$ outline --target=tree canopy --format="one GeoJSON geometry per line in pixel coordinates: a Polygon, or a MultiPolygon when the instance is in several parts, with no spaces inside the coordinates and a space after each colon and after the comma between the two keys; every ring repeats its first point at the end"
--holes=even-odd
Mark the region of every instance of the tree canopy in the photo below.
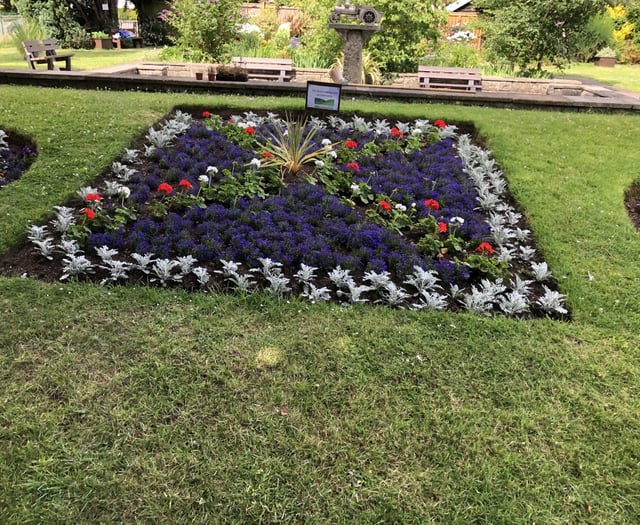
{"type": "Polygon", "coordinates": [[[604,9],[605,0],[523,0],[516,2],[509,0],[477,0],[477,6],[483,10],[483,28],[485,35],[485,45],[490,54],[518,67],[525,74],[534,70],[541,71],[543,63],[548,62],[558,65],[575,53],[581,33],[592,17],[604,9]]]}

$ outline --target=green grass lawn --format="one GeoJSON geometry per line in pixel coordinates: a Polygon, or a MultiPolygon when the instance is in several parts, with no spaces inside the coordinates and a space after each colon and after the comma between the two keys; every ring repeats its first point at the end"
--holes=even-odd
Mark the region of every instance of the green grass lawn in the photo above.
{"type": "MultiPolygon", "coordinates": [[[[148,47],[145,48],[116,50],[118,49],[104,50],[100,49],[90,50],[83,49],[65,50],[64,51],[74,53],[71,64],[72,70],[83,71],[102,68],[135,61],[152,60],[157,60],[159,49],[148,47]]],[[[13,44],[5,42],[0,45],[0,69],[4,68],[9,69],[29,69],[26,61],[13,44]]],[[[46,65],[38,65],[37,69],[46,70],[46,65]]]]}
{"type": "MultiPolygon", "coordinates": [[[[638,115],[533,111],[447,105],[344,100],[341,110],[388,115],[389,121],[423,118],[473,122],[497,157],[573,312],[572,323],[487,318],[466,314],[412,312],[360,306],[351,308],[275,300],[260,294],[246,297],[188,293],[171,289],[44,283],[32,278],[0,278],[0,522],[4,524],[53,523],[250,523],[635,524],[640,522],[640,240],[623,207],[623,190],[639,176],[638,115]]],[[[136,137],[177,104],[283,111],[305,107],[303,99],[83,91],[2,85],[0,127],[20,130],[36,140],[40,155],[28,173],[0,192],[0,253],[23,238],[26,224],[43,219],[49,210],[95,177],[136,137]]]]}
{"type": "Polygon", "coordinates": [[[603,67],[598,67],[591,63],[582,63],[580,64],[572,64],[560,73],[554,73],[554,75],[559,77],[566,76],[576,76],[588,78],[607,84],[640,93],[640,64],[631,65],[627,64],[616,64],[613,68],[603,67]]]}

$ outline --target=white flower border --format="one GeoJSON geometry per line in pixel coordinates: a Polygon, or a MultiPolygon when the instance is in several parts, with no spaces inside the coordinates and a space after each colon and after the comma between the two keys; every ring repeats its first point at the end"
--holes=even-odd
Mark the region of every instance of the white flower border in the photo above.
{"type": "MultiPolygon", "coordinates": [[[[466,288],[440,286],[436,272],[416,267],[411,275],[405,276],[402,287],[395,284],[388,272],[366,272],[361,282],[356,282],[350,271],[339,266],[326,275],[334,288],[318,287],[316,268],[302,264],[293,277],[302,290],[299,297],[312,302],[335,300],[344,304],[369,302],[414,310],[445,310],[453,301],[468,311],[486,315],[497,313],[512,316],[527,314],[533,304],[549,315],[566,315],[565,296],[543,284],[544,295],[534,298],[531,285],[536,281],[543,283],[553,278],[545,262],[534,262],[535,249],[529,242],[531,233],[516,226],[522,216],[505,200],[507,184],[490,152],[473,144],[468,135],[458,135],[456,126],[436,127],[427,120],[417,120],[412,123],[396,122],[395,127],[406,135],[437,132],[440,138],[456,138],[457,151],[467,173],[478,190],[478,206],[488,214],[487,219],[498,259],[510,263],[517,262],[529,270],[524,275],[515,273],[510,282],[483,280],[479,284],[466,288]]],[[[39,254],[53,262],[55,256],[61,257],[62,273],[61,280],[101,270],[109,274],[100,284],[114,283],[128,279],[133,274],[144,275],[163,286],[169,283],[180,283],[191,273],[204,291],[211,289],[212,272],[221,276],[230,289],[248,293],[262,288],[278,298],[290,296],[292,280],[284,275],[281,263],[265,258],[260,260],[261,266],[241,272],[241,264],[221,259],[219,266],[201,265],[191,255],[174,259],[155,258],[154,254],[132,254],[128,260],[119,259],[117,250],[104,246],[96,249],[97,263],[88,259],[76,242],[65,238],[65,231],[76,221],[75,210],[59,205],[55,210],[55,217],[45,226],[32,225],[28,226],[28,237],[39,254]],[[63,235],[57,244],[50,232],[50,227],[63,235]]],[[[113,162],[110,176],[104,183],[103,190],[106,195],[126,200],[130,193],[127,182],[134,173],[141,154],[146,157],[151,156],[156,148],[166,146],[191,126],[193,118],[188,114],[176,110],[173,117],[156,128],[149,129],[143,151],[126,149],[120,162],[113,162]]],[[[349,122],[332,114],[326,119],[333,128],[375,132],[379,135],[391,135],[391,127],[386,120],[369,121],[355,115],[349,122]]],[[[245,128],[271,122],[282,125],[284,121],[276,114],[270,113],[263,117],[251,112],[231,117],[237,125],[245,128]]],[[[81,199],[99,190],[86,186],[77,192],[81,199]]],[[[327,127],[327,122],[313,117],[310,122],[319,127],[327,127]]]]}

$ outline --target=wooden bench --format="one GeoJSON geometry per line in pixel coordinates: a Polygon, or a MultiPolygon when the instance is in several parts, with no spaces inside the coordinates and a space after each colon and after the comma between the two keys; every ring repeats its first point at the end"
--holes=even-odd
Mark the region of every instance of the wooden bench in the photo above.
{"type": "Polygon", "coordinates": [[[143,38],[135,36],[133,37],[116,37],[112,38],[113,47],[116,49],[123,49],[124,47],[139,48],[143,48],[143,38]],[[131,46],[123,46],[123,41],[131,42],[131,46]]]}
{"type": "Polygon", "coordinates": [[[418,79],[420,88],[437,89],[451,89],[478,92],[482,90],[482,78],[480,69],[428,66],[419,66],[418,71],[418,79]]]}
{"type": "Polygon", "coordinates": [[[247,70],[249,79],[270,80],[285,82],[291,81],[293,74],[292,59],[282,58],[265,58],[243,57],[232,57],[232,61],[233,65],[245,68],[247,70]]]}
{"type": "Polygon", "coordinates": [[[67,71],[71,70],[71,58],[75,53],[65,53],[59,54],[57,52],[60,47],[55,39],[43,39],[45,40],[23,41],[23,45],[25,52],[25,57],[28,63],[29,69],[36,70],[36,64],[47,63],[47,70],[55,70],[55,62],[65,62],[65,66],[60,68],[67,71]]]}

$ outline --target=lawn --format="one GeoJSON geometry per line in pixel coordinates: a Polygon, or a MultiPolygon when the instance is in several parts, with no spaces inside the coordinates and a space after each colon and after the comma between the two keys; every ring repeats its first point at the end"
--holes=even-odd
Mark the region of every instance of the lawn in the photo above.
{"type": "Polygon", "coordinates": [[[554,75],[559,77],[566,76],[574,76],[588,78],[610,85],[636,92],[640,92],[640,64],[631,65],[629,64],[617,64],[613,68],[605,67],[598,67],[591,63],[582,63],[578,64],[572,64],[559,73],[555,72],[554,75]]]}
{"type": "MultiPolygon", "coordinates": [[[[413,312],[383,308],[279,301],[262,294],[243,296],[191,293],[170,289],[47,283],[29,278],[0,278],[0,379],[4,399],[0,409],[0,520],[4,523],[190,522],[203,523],[637,523],[640,519],[639,426],[640,320],[640,240],[623,207],[623,191],[638,176],[637,115],[533,111],[344,100],[342,110],[406,120],[424,118],[473,123],[496,156],[569,303],[574,321],[522,320],[442,312],[413,312]]],[[[40,155],[27,174],[0,192],[0,250],[6,251],[23,237],[27,223],[37,221],[92,179],[161,116],[177,105],[281,111],[302,107],[299,99],[76,91],[0,86],[3,111],[0,127],[20,130],[35,139],[40,155]]]]}
{"type": "MultiPolygon", "coordinates": [[[[84,71],[102,68],[132,62],[139,61],[158,60],[159,49],[155,48],[148,47],[139,49],[105,50],[100,49],[90,50],[83,49],[65,50],[74,53],[71,64],[73,70],[84,71]]],[[[28,69],[28,64],[12,43],[6,41],[0,44],[0,69],[28,69]]],[[[46,65],[40,65],[37,69],[46,70],[46,65]]]]}

